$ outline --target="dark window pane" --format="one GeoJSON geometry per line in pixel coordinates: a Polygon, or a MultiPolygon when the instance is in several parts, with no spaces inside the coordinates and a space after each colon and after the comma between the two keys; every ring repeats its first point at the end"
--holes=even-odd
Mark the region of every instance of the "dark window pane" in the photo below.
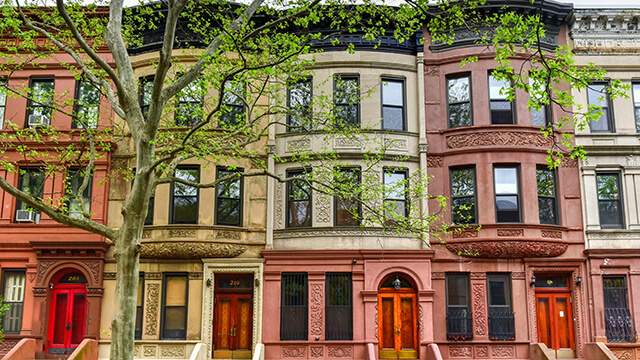
{"type": "Polygon", "coordinates": [[[544,169],[536,169],[537,182],[538,194],[541,195],[551,196],[555,196],[555,184],[554,173],[552,170],[544,169]]]}
{"type": "Polygon", "coordinates": [[[468,280],[466,276],[447,276],[447,304],[450,306],[468,306],[468,288],[467,286],[468,280]]]}
{"type": "Polygon", "coordinates": [[[475,195],[475,170],[470,168],[468,169],[459,169],[451,171],[451,196],[466,196],[475,195]]]}
{"type": "Polygon", "coordinates": [[[462,103],[449,105],[449,127],[452,128],[467,126],[472,126],[471,109],[471,105],[468,101],[467,103],[462,103]]]}
{"type": "Polygon", "coordinates": [[[473,224],[477,222],[475,218],[475,197],[458,197],[451,200],[452,203],[453,221],[456,224],[473,224]]]}
{"type": "Polygon", "coordinates": [[[217,223],[223,225],[235,225],[239,224],[240,220],[240,203],[238,200],[230,199],[225,199],[219,198],[217,204],[217,223]]]}
{"type": "Polygon", "coordinates": [[[281,280],[281,307],[280,340],[307,340],[308,336],[307,330],[308,328],[308,296],[307,273],[283,273],[281,280]]]}
{"type": "Polygon", "coordinates": [[[346,169],[336,173],[335,184],[338,188],[338,193],[335,197],[335,211],[336,215],[335,222],[336,225],[351,226],[359,225],[360,203],[359,204],[360,182],[360,175],[358,169],[346,169]]]}
{"type": "Polygon", "coordinates": [[[356,126],[360,124],[359,113],[359,82],[357,77],[336,76],[335,81],[334,100],[336,107],[336,116],[337,126],[341,127],[348,126],[356,126]]]}
{"type": "MultiPolygon", "coordinates": [[[[216,190],[216,224],[222,225],[241,226],[242,208],[242,183],[241,176],[230,180],[223,181],[218,184],[216,190]]],[[[240,173],[242,169],[228,170],[225,168],[218,168],[217,173],[217,178],[219,179],[228,177],[232,175],[240,173]]]]}
{"type": "Polygon", "coordinates": [[[555,198],[547,198],[539,197],[538,201],[539,203],[539,208],[540,224],[557,224],[557,221],[555,213],[555,198]]]}
{"type": "Polygon", "coordinates": [[[328,340],[353,340],[352,307],[352,285],[351,274],[347,273],[326,273],[326,297],[325,310],[326,314],[325,321],[325,338],[328,340]]]}
{"type": "Polygon", "coordinates": [[[311,130],[312,104],[312,92],[313,88],[311,78],[297,83],[289,85],[289,105],[291,113],[289,117],[289,126],[288,131],[311,130]]]}
{"type": "Polygon", "coordinates": [[[184,326],[186,318],[186,309],[183,307],[167,307],[165,310],[165,330],[179,330],[184,329],[184,326]]]}
{"type": "Polygon", "coordinates": [[[600,223],[602,225],[618,225],[622,224],[622,219],[621,212],[619,206],[619,202],[615,201],[599,201],[600,223]]]}
{"type": "Polygon", "coordinates": [[[174,196],[174,219],[173,223],[179,224],[182,223],[194,223],[197,218],[198,210],[197,197],[184,197],[174,196]]]}
{"type": "Polygon", "coordinates": [[[511,107],[511,102],[499,101],[491,101],[490,108],[491,106],[491,120],[492,124],[514,124],[511,107]]]}
{"type": "MultiPolygon", "coordinates": [[[[195,224],[198,220],[198,189],[194,187],[178,182],[174,182],[172,185],[172,224],[195,224]]],[[[191,182],[195,183],[199,181],[199,169],[195,168],[177,168],[175,171],[175,177],[191,182]]]]}

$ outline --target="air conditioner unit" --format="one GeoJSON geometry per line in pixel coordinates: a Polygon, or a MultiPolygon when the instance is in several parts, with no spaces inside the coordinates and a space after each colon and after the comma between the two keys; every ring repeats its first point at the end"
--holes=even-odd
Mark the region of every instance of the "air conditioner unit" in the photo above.
{"type": "Polygon", "coordinates": [[[28,126],[31,127],[48,127],[50,122],[50,120],[47,116],[41,115],[29,115],[28,122],[28,126]]]}
{"type": "Polygon", "coordinates": [[[16,215],[16,221],[19,222],[27,222],[36,223],[38,218],[38,215],[36,211],[22,210],[17,210],[16,215]]]}

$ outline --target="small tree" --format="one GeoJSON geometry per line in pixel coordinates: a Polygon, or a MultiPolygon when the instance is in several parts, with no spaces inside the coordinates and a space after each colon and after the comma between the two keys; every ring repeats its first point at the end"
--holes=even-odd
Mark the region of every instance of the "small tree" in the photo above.
{"type": "Polygon", "coordinates": [[[0,296],[0,341],[1,343],[4,339],[4,330],[2,326],[4,315],[9,309],[9,305],[4,303],[4,300],[2,296],[0,296]]]}

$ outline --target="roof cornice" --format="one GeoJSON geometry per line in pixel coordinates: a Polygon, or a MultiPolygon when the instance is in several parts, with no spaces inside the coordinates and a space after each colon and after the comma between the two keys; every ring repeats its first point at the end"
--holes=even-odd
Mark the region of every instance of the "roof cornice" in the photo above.
{"type": "Polygon", "coordinates": [[[606,54],[640,54],[640,8],[633,9],[574,9],[573,14],[569,22],[570,34],[574,44],[574,52],[578,54],[589,54],[593,55],[606,54]]]}

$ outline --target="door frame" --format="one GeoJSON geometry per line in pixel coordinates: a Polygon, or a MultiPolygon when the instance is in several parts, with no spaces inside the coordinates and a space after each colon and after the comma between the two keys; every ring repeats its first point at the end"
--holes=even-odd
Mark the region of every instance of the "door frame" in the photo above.
{"type": "Polygon", "coordinates": [[[536,305],[536,326],[538,333],[542,330],[537,327],[538,312],[538,298],[549,298],[549,310],[551,315],[550,319],[552,330],[555,329],[555,335],[552,331],[551,340],[552,346],[549,348],[556,353],[556,357],[558,357],[558,351],[567,350],[576,351],[575,346],[575,339],[573,315],[573,301],[571,291],[566,289],[560,289],[562,290],[550,291],[536,291],[535,297],[536,305]],[[556,298],[568,298],[567,311],[566,317],[569,319],[569,324],[568,328],[569,332],[569,340],[570,348],[560,348],[558,344],[560,339],[557,332],[558,328],[556,312],[558,311],[556,308],[556,298]]]}
{"type": "Polygon", "coordinates": [[[54,316],[55,316],[57,305],[56,295],[62,293],[68,294],[68,299],[66,315],[67,319],[73,316],[73,309],[75,305],[75,294],[85,294],[84,306],[85,310],[84,318],[81,324],[83,325],[82,338],[86,337],[86,327],[88,304],[88,298],[87,294],[88,280],[86,276],[80,270],[73,268],[68,268],[61,271],[53,277],[50,284],[51,290],[51,295],[48,310],[48,314],[47,319],[48,323],[46,353],[49,354],[60,354],[50,352],[51,349],[74,349],[81,344],[79,343],[74,346],[71,342],[72,333],[65,333],[63,347],[57,346],[53,346],[53,336],[55,324],[54,316]],[[59,282],[66,274],[77,273],[82,274],[85,279],[85,283],[64,283],[60,284],[59,282]],[[64,347],[68,343],[69,347],[64,347]]]}
{"type": "Polygon", "coordinates": [[[215,273],[221,273],[227,274],[232,273],[249,273],[253,274],[253,303],[252,355],[257,344],[258,340],[262,338],[262,288],[264,283],[263,279],[263,267],[264,259],[202,259],[204,266],[203,283],[202,320],[201,324],[202,342],[206,344],[208,348],[208,354],[212,354],[213,350],[213,325],[215,309],[214,303],[215,295],[215,273]]]}
{"type": "Polygon", "coordinates": [[[419,355],[419,343],[418,339],[419,335],[417,326],[418,322],[418,290],[412,278],[404,274],[394,273],[386,276],[382,279],[378,288],[378,315],[378,355],[380,359],[390,359],[394,358],[403,359],[417,359],[419,355]],[[413,339],[413,350],[403,350],[401,346],[401,335],[394,336],[394,350],[383,350],[381,344],[384,330],[382,318],[382,298],[393,298],[394,306],[394,326],[398,326],[397,321],[401,315],[395,316],[398,313],[403,295],[412,298],[413,307],[412,312],[411,326],[413,339]],[[398,289],[390,288],[381,288],[382,284],[391,277],[401,277],[411,283],[412,288],[402,288],[398,289]],[[398,355],[395,357],[382,356],[383,351],[388,352],[394,351],[398,355]]]}

